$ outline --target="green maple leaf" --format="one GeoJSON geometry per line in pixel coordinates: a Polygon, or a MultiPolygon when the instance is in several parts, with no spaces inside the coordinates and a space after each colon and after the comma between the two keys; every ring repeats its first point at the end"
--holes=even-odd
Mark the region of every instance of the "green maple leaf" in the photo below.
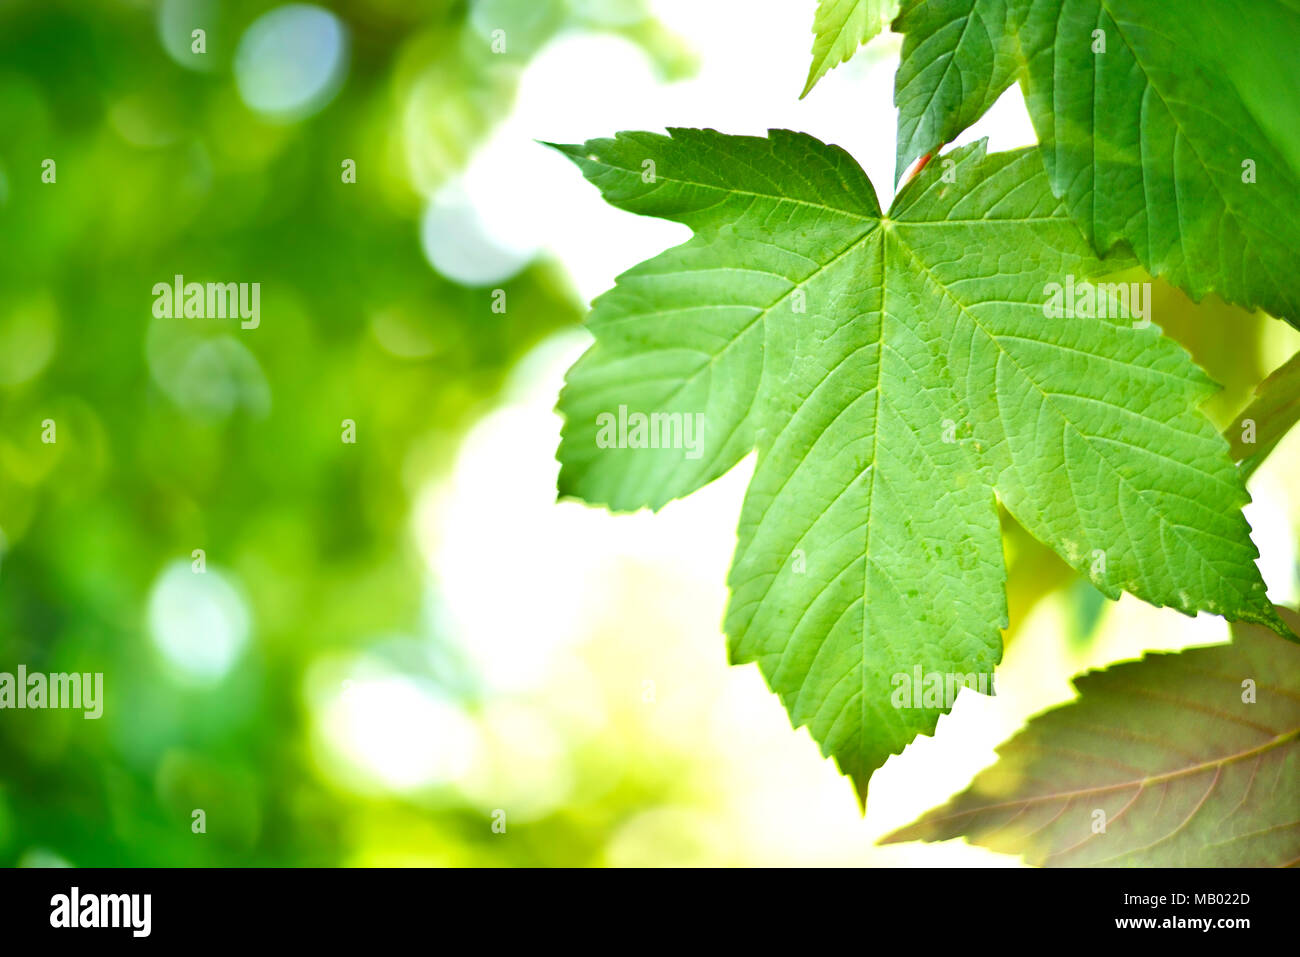
{"type": "Polygon", "coordinates": [[[1196,406],[1216,388],[1177,344],[1128,320],[1044,317],[1046,285],[1132,265],[1125,259],[1099,263],[1052,193],[1036,149],[985,156],[983,142],[960,149],[909,184],[883,216],[870,181],[847,153],[802,134],[773,130],[768,138],[728,136],[709,130],[671,130],[671,136],[633,132],[562,149],[615,207],[686,223],[695,237],[627,272],[594,303],[588,323],[596,342],[571,369],[561,396],[560,493],[617,510],[657,508],[708,483],[756,448],[759,456],[741,516],[726,625],[733,662],[757,662],[798,726],[805,725],[864,793],[870,773],[920,733],[931,733],[947,706],[894,708],[895,675],[915,672],[987,676],[1001,657],[1005,576],[994,490],[1018,521],[1113,598],[1123,589],[1156,604],[1264,622],[1284,630],[1266,599],[1241,506],[1248,499],[1222,439],[1196,406]],[[661,443],[627,426],[635,414],[659,417],[661,443]]]}
{"type": "Polygon", "coordinates": [[[828,71],[851,58],[856,51],[879,33],[897,12],[899,0],[819,0],[813,26],[814,40],[812,52],[813,57],[805,87],[800,95],[801,100],[828,71]]]}
{"type": "Polygon", "coordinates": [[[895,104],[899,110],[895,179],[896,183],[913,161],[935,150],[979,119],[1015,79],[1020,68],[1016,34],[1022,15],[1010,6],[1016,0],[927,0],[906,5],[892,27],[905,38],[895,82],[895,104]]]}
{"type": "MultiPolygon", "coordinates": [[[[999,762],[979,774],[967,791],[881,842],[964,838],[995,850],[1023,855],[1031,864],[1059,866],[1294,866],[1300,857],[1300,713],[1300,648],[1255,626],[1237,626],[1232,644],[1148,656],[1076,679],[1077,700],[1033,718],[1021,732],[998,748],[999,762]]],[[[1300,627],[1300,616],[1284,611],[1293,626],[1300,627]]]]}
{"type": "Polygon", "coordinates": [[[1246,307],[1261,308],[1300,327],[1300,224],[1295,199],[1300,190],[1300,76],[1294,68],[1294,49],[1300,38],[1300,7],[1290,0],[1208,0],[1182,11],[1144,0],[918,0],[904,8],[893,29],[906,35],[894,95],[900,111],[897,174],[974,122],[1019,77],[1054,190],[1097,249],[1105,251],[1126,242],[1147,269],[1183,288],[1198,301],[1211,291],[1246,307]]]}

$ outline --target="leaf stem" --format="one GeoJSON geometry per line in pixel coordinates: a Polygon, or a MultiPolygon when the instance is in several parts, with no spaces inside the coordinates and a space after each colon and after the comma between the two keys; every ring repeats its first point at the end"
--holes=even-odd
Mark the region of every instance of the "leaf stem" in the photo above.
{"type": "Polygon", "coordinates": [[[1232,456],[1238,462],[1243,481],[1253,474],[1291,428],[1300,422],[1300,351],[1256,386],[1255,397],[1227,429],[1224,434],[1229,443],[1232,456]]]}

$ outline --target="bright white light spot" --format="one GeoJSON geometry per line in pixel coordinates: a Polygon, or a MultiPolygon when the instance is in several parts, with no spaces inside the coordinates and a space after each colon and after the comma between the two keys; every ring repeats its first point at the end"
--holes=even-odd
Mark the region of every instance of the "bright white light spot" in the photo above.
{"type": "MultiPolygon", "coordinates": [[[[987,137],[987,152],[1007,151],[1037,144],[1037,136],[1032,124],[1022,92],[1017,84],[1012,84],[978,121],[958,135],[953,141],[952,146],[962,145],[987,137]]],[[[944,151],[951,150],[949,145],[944,151]]]]}
{"type": "Polygon", "coordinates": [[[254,22],[242,36],[236,53],[234,65],[236,83],[241,97],[248,106],[267,117],[284,120],[298,119],[316,113],[325,106],[341,86],[347,62],[347,37],[344,27],[335,15],[321,8],[302,4],[294,4],[272,10],[254,22]]]}
{"type": "Polygon", "coordinates": [[[483,211],[465,192],[462,184],[455,184],[440,191],[426,209],[421,224],[421,242],[427,259],[441,274],[454,281],[469,286],[486,286],[508,280],[528,264],[535,252],[535,247],[525,239],[522,243],[517,235],[499,228],[497,223],[484,217],[483,211]]]}
{"type": "Polygon", "coordinates": [[[546,687],[558,671],[572,666],[574,651],[604,616],[620,613],[615,605],[624,571],[610,556],[624,553],[641,561],[660,556],[681,574],[721,585],[732,548],[745,470],[741,468],[706,491],[654,514],[614,515],[570,501],[555,503],[560,419],[553,407],[566,370],[588,344],[583,334],[567,333],[548,339],[525,357],[507,391],[511,403],[480,421],[463,440],[452,477],[424,490],[414,519],[419,543],[437,583],[445,634],[455,641],[488,688],[510,692],[546,687]]]}
{"type": "Polygon", "coordinates": [[[1275,603],[1292,606],[1300,599],[1300,586],[1296,580],[1297,552],[1287,505],[1289,491],[1277,482],[1274,472],[1262,470],[1252,478],[1250,486],[1252,501],[1242,510],[1252,530],[1251,536],[1260,553],[1258,567],[1268,589],[1268,597],[1275,603]]]}
{"type": "Polygon", "coordinates": [[[537,820],[564,804],[574,787],[573,772],[564,742],[542,709],[498,701],[488,703],[478,725],[483,743],[476,760],[462,784],[462,791],[482,807],[508,807],[511,821],[537,820]]]}
{"type": "Polygon", "coordinates": [[[155,645],[171,665],[187,677],[203,683],[215,683],[227,674],[247,644],[250,628],[249,616],[243,598],[227,578],[209,565],[204,573],[196,575],[187,561],[178,560],[167,566],[153,587],[148,606],[149,630],[155,645]]]}
{"type": "Polygon", "coordinates": [[[405,792],[456,781],[469,769],[480,747],[474,723],[430,685],[388,671],[377,665],[353,671],[353,676],[335,685],[317,706],[317,728],[331,757],[364,776],[362,782],[349,775],[339,775],[351,788],[363,792],[377,789],[405,792]]]}
{"type": "Polygon", "coordinates": [[[609,287],[616,276],[631,266],[689,238],[687,226],[654,218],[632,216],[605,203],[569,159],[535,141],[575,143],[628,128],[653,128],[660,124],[634,119],[629,127],[628,104],[652,102],[667,91],[655,79],[653,66],[640,48],[621,38],[580,33],[563,35],[547,44],[525,69],[513,113],[475,155],[464,177],[464,188],[481,214],[518,241],[539,245],[562,260],[582,299],[589,300],[609,287]],[[582,80],[589,76],[603,77],[597,85],[582,80]],[[580,112],[570,108],[577,98],[584,104],[580,112]],[[585,64],[582,71],[574,71],[573,63],[585,64]]]}

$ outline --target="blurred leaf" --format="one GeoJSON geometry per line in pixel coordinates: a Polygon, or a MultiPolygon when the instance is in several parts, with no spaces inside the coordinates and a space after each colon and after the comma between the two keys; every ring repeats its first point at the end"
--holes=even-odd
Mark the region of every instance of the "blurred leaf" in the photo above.
{"type": "MultiPolygon", "coordinates": [[[[1032,718],[1024,730],[998,748],[999,762],[979,774],[967,791],[881,842],[963,838],[1000,852],[1020,854],[1031,864],[1053,866],[1219,867],[1286,866],[1300,862],[1300,736],[1300,647],[1256,626],[1237,625],[1231,644],[1158,654],[1076,678],[1077,700],[1032,718]]],[[[1293,629],[1300,630],[1300,614],[1278,609],[1293,629]]]]}
{"type": "Polygon", "coordinates": [[[1150,307],[1152,320],[1158,324],[1164,334],[1186,348],[1196,362],[1223,389],[1207,399],[1202,408],[1216,425],[1224,427],[1245,404],[1268,369],[1260,365],[1259,343],[1267,331],[1286,337],[1296,334],[1289,326],[1281,325],[1263,312],[1253,312],[1226,302],[1215,294],[1196,303],[1182,290],[1163,280],[1154,280],[1140,268],[1111,278],[1115,281],[1150,282],[1150,307]]]}
{"type": "Polygon", "coordinates": [[[1255,399],[1246,407],[1225,433],[1230,444],[1232,457],[1239,461],[1243,478],[1248,477],[1258,468],[1277,444],[1300,419],[1300,352],[1271,374],[1257,387],[1255,399]]]}
{"type": "Polygon", "coordinates": [[[1005,508],[999,506],[999,516],[1007,568],[1006,592],[1007,608],[1007,625],[1003,632],[1004,647],[1008,647],[1016,638],[1038,604],[1050,594],[1075,582],[1094,587],[1079,579],[1078,573],[1061,559],[1056,552],[1029,533],[1005,508]]]}
{"type": "Polygon", "coordinates": [[[1083,647],[1089,644],[1105,611],[1107,598],[1089,582],[1077,579],[1067,594],[1068,603],[1072,613],[1070,637],[1076,648],[1083,647]]]}
{"type": "MultiPolygon", "coordinates": [[[[568,280],[553,263],[533,262],[499,283],[509,310],[494,312],[492,290],[455,284],[432,269],[420,246],[420,219],[430,190],[461,173],[486,135],[507,116],[531,50],[564,29],[591,26],[660,45],[650,55],[669,55],[672,39],[629,0],[593,0],[577,5],[506,4],[480,10],[507,32],[507,52],[497,56],[463,0],[363,0],[331,5],[350,38],[347,80],[319,115],[270,124],[245,104],[230,66],[243,30],[278,0],[152,4],[73,0],[0,3],[0,329],[0,660],[48,670],[103,672],[110,705],[96,722],[69,711],[27,712],[0,722],[0,865],[55,856],[76,865],[338,865],[354,850],[354,818],[384,817],[387,809],[327,784],[309,749],[316,706],[299,693],[322,654],[367,652],[395,633],[446,655],[457,636],[439,622],[428,564],[412,540],[416,499],[454,463],[463,432],[492,406],[517,361],[557,330],[576,326],[581,314],[568,280]],[[202,548],[212,566],[239,584],[253,638],[215,686],[199,690],[180,682],[161,654],[148,611],[163,569],[202,548]],[[264,322],[253,332],[220,320],[172,321],[151,316],[149,289],[181,272],[194,281],[259,281],[264,322]],[[211,803],[208,836],[191,833],[189,808],[211,803]],[[191,53],[190,29],[207,28],[207,54],[191,53]],[[339,441],[343,418],[357,422],[357,445],[339,441]],[[57,443],[42,443],[44,419],[57,420],[57,443]],[[41,182],[44,160],[57,160],[57,181],[41,182]],[[355,160],[356,182],[341,180],[341,162],[355,160]]],[[[674,784],[656,765],[635,797],[592,788],[569,841],[539,837],[524,857],[539,864],[584,859],[601,840],[590,819],[617,817],[626,801],[651,801],[674,784]]],[[[494,839],[473,799],[444,794],[439,813],[419,812],[453,858],[482,841],[502,863],[519,856],[520,841],[494,839]],[[448,822],[473,821],[462,838],[448,822]]],[[[607,738],[591,747],[607,758],[607,738]]]]}

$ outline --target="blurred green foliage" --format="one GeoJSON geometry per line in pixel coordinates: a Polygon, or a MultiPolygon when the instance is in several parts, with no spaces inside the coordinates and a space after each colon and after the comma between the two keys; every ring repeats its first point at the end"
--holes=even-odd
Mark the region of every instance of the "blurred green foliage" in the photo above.
{"type": "MultiPolygon", "coordinates": [[[[448,464],[460,433],[488,407],[515,360],[553,330],[578,323],[582,310],[555,267],[539,261],[503,284],[510,309],[495,315],[489,289],[460,286],[433,271],[419,248],[418,219],[425,196],[460,170],[476,145],[509,111],[521,68],[551,35],[573,26],[613,30],[640,42],[670,75],[690,61],[636,2],[385,0],[329,3],[351,37],[346,82],[322,112],[293,124],[264,120],[241,102],[231,67],[240,33],[275,4],[263,1],[143,3],[35,0],[0,5],[0,493],[0,670],[104,672],[109,704],[101,721],[84,721],[79,711],[4,712],[0,725],[0,864],[60,860],[79,865],[340,864],[355,847],[350,796],[337,793],[311,768],[300,688],[316,656],[424,628],[425,573],[408,533],[413,493],[448,464]],[[231,671],[209,686],[180,680],[149,642],[148,597],[162,570],[197,550],[239,582],[257,637],[231,671]],[[260,281],[263,323],[253,332],[220,321],[154,319],[151,288],[179,273],[192,281],[260,281]],[[222,822],[202,841],[191,834],[191,808],[205,808],[222,822]],[[489,24],[511,23],[508,52],[491,53],[489,24]],[[342,159],[357,161],[357,185],[341,183],[342,159]],[[206,53],[191,52],[191,27],[206,30],[206,53]],[[356,421],[357,445],[340,441],[342,420],[356,421]],[[56,184],[41,182],[45,159],[56,160],[56,184]],[[57,443],[41,442],[44,421],[57,423],[57,443]]],[[[434,822],[438,845],[492,861],[486,809],[451,802],[434,822]]],[[[522,851],[525,861],[546,861],[558,846],[574,861],[591,852],[591,838],[522,851]]],[[[463,675],[429,675],[465,693],[463,675]]],[[[392,815],[420,816],[396,801],[392,815]]]]}

